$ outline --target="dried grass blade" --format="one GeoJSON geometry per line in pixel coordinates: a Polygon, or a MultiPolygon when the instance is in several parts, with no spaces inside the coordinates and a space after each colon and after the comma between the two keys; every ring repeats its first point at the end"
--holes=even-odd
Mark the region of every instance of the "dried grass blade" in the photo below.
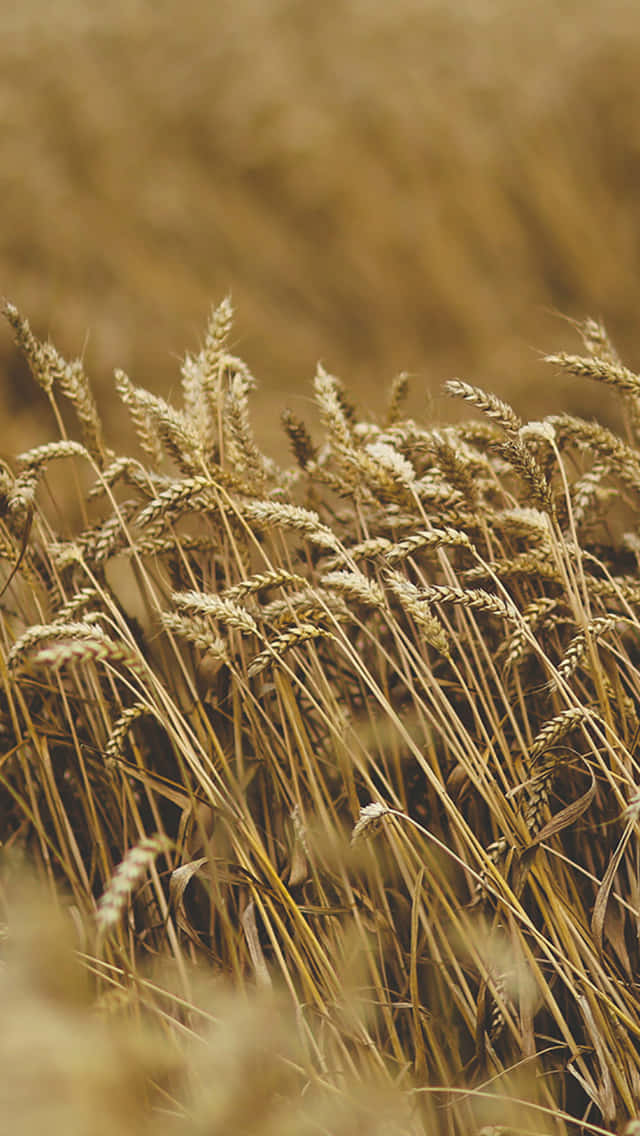
{"type": "Polygon", "coordinates": [[[554,816],[551,821],[541,829],[526,847],[525,854],[567,827],[584,814],[591,804],[596,794],[597,785],[594,773],[589,769],[591,783],[588,791],[575,801],[571,803],[554,816]]]}
{"type": "Polygon", "coordinates": [[[257,982],[259,986],[272,987],[272,982],[260,941],[256,920],[256,910],[255,903],[252,899],[247,905],[241,917],[241,921],[251,960],[253,964],[257,982]]]}
{"type": "Polygon", "coordinates": [[[631,836],[635,829],[635,822],[630,819],[617,846],[613,853],[597,893],[592,913],[591,928],[598,949],[602,951],[604,926],[608,902],[614,879],[623,857],[631,836]]]}

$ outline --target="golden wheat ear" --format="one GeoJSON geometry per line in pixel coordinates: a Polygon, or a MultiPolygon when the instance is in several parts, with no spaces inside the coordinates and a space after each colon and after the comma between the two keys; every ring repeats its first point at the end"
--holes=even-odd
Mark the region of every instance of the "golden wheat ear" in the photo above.
{"type": "Polygon", "coordinates": [[[98,903],[96,915],[98,930],[102,935],[106,934],[117,924],[137,885],[158,856],[172,847],[172,842],[163,834],[157,834],[142,839],[138,844],[131,848],[116,869],[108,885],[98,903]]]}
{"type": "Polygon", "coordinates": [[[56,415],[61,432],[64,437],[64,430],[55,400],[55,392],[61,392],[72,404],[81,427],[84,445],[98,466],[102,468],[113,454],[104,447],[103,428],[87,374],[80,359],[76,359],[69,363],[60,355],[52,344],[39,341],[33,334],[27,320],[22,318],[14,305],[4,301],[1,310],[13,329],[16,343],[26,358],[34,379],[47,395],[56,415]]]}

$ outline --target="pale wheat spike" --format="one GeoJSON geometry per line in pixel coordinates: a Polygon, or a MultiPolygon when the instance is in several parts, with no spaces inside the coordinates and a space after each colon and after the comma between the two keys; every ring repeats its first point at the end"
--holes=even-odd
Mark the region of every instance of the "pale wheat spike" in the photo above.
{"type": "Polygon", "coordinates": [[[386,806],[379,802],[373,802],[360,808],[358,820],[353,828],[351,838],[351,845],[354,846],[364,838],[372,836],[379,831],[385,818],[392,814],[392,811],[386,806]]]}
{"type": "Polygon", "coordinates": [[[52,397],[54,385],[63,373],[68,365],[55,349],[52,344],[39,341],[33,334],[28,321],[20,316],[17,308],[12,304],[4,302],[1,310],[13,329],[16,344],[20,348],[28,362],[33,378],[49,397],[52,397]]]}
{"type": "Polygon", "coordinates": [[[136,431],[139,443],[143,451],[149,455],[157,466],[161,464],[163,456],[163,451],[156,424],[151,414],[149,407],[141,403],[137,396],[137,389],[122,369],[115,369],[114,376],[116,389],[129,413],[136,431]]]}
{"type": "Polygon", "coordinates": [[[585,630],[578,633],[570,642],[564,655],[557,668],[558,674],[565,682],[572,675],[580,664],[585,654],[587,646],[587,637],[591,636],[596,640],[601,636],[611,630],[615,629],[621,617],[611,614],[596,618],[590,621],[585,630]]]}
{"type": "Polygon", "coordinates": [[[392,566],[422,549],[438,548],[445,545],[472,548],[473,546],[467,534],[456,529],[446,528],[439,528],[430,530],[421,530],[395,544],[390,546],[384,554],[385,561],[392,566]]]}
{"type": "Polygon", "coordinates": [[[531,649],[527,639],[527,629],[533,634],[540,622],[552,618],[560,603],[559,598],[543,597],[528,605],[522,610],[522,622],[511,635],[502,648],[506,653],[505,667],[507,671],[521,661],[527,649],[531,649]]]}
{"type": "Polygon", "coordinates": [[[73,406],[81,428],[85,444],[87,448],[99,465],[103,464],[106,456],[103,439],[102,424],[93,395],[88,377],[80,359],[75,359],[65,368],[58,378],[58,385],[73,406]]]}
{"type": "Polygon", "coordinates": [[[390,442],[394,447],[406,452],[418,455],[423,453],[428,447],[430,432],[428,428],[418,424],[414,419],[406,419],[401,422],[386,424],[379,435],[379,440],[390,442]]]}
{"type": "Polygon", "coordinates": [[[210,476],[200,475],[179,480],[171,484],[149,503],[139,514],[137,518],[138,527],[146,530],[145,535],[147,539],[159,536],[184,512],[188,510],[194,511],[214,508],[218,511],[223,507],[217,486],[210,476]]]}
{"type": "Polygon", "coordinates": [[[602,483],[608,472],[609,467],[606,462],[596,461],[590,470],[577,479],[571,488],[573,521],[576,527],[580,527],[592,519],[613,495],[617,495],[618,490],[611,487],[605,488],[602,483]]]}
{"type": "Polygon", "coordinates": [[[326,371],[322,365],[318,363],[314,384],[315,393],[322,423],[325,428],[332,443],[345,450],[353,448],[353,436],[348,416],[345,412],[340,392],[340,387],[337,379],[326,371]]]}
{"type": "Polygon", "coordinates": [[[213,533],[198,535],[173,534],[166,536],[151,537],[147,539],[136,539],[135,543],[121,550],[125,556],[157,556],[178,551],[182,553],[187,552],[211,552],[215,555],[219,550],[220,545],[219,536],[213,533]]]}
{"type": "Polygon", "coordinates": [[[172,842],[163,834],[156,835],[144,838],[128,852],[116,869],[106,889],[98,902],[96,916],[98,929],[101,934],[106,934],[115,926],[129,901],[134,889],[159,854],[172,848],[172,842]]]}
{"type": "Polygon", "coordinates": [[[94,623],[86,622],[76,622],[41,624],[32,625],[17,639],[10,649],[7,660],[9,668],[18,666],[25,655],[44,640],[65,640],[75,639],[83,641],[99,638],[106,639],[104,633],[94,623]]]}
{"type": "Polygon", "coordinates": [[[534,457],[530,449],[519,439],[506,439],[497,444],[497,451],[521,476],[529,488],[534,502],[547,513],[554,514],[554,502],[551,488],[540,466],[534,457]]]}
{"type": "MultiPolygon", "coordinates": [[[[208,392],[212,393],[214,383],[219,377],[221,358],[226,350],[229,337],[233,323],[234,311],[230,296],[226,296],[217,306],[212,309],[205,335],[205,342],[201,357],[205,370],[205,378],[208,384],[208,392]]],[[[213,404],[211,409],[217,412],[217,405],[213,404]]]]}
{"type": "Polygon", "coordinates": [[[415,470],[410,462],[404,457],[389,443],[378,440],[365,444],[365,452],[402,484],[409,486],[414,484],[416,480],[415,470]]]}
{"type": "Polygon", "coordinates": [[[529,540],[534,539],[549,542],[549,517],[544,511],[522,505],[502,510],[498,513],[489,513],[492,523],[498,525],[510,534],[526,536],[529,540]]]}
{"type": "Polygon", "coordinates": [[[126,644],[119,643],[95,633],[92,637],[64,638],[50,647],[43,648],[35,654],[30,661],[37,666],[48,667],[56,671],[67,665],[84,664],[91,662],[101,662],[107,664],[119,665],[142,681],[148,679],[148,670],[142,658],[134,653],[126,644]]]}
{"type": "Polygon", "coordinates": [[[331,530],[322,523],[317,513],[300,506],[266,500],[244,502],[241,507],[244,518],[261,527],[274,525],[290,528],[301,533],[310,541],[324,547],[335,549],[338,543],[337,538],[331,530]]]}
{"type": "Polygon", "coordinates": [[[394,440],[384,433],[378,424],[367,420],[361,420],[357,421],[353,419],[353,430],[354,440],[362,449],[370,445],[379,442],[396,450],[397,448],[394,440]]]}
{"type": "Polygon", "coordinates": [[[226,645],[222,639],[213,633],[206,619],[197,615],[183,616],[176,613],[162,612],[161,617],[162,624],[166,629],[191,642],[201,650],[208,652],[211,656],[225,663],[229,661],[228,651],[226,645]]]}
{"type": "Polygon", "coordinates": [[[259,635],[257,623],[247,610],[239,605],[214,594],[206,594],[193,591],[173,593],[172,600],[182,610],[202,615],[207,615],[228,626],[249,634],[259,635]]]}
{"type": "MultiPolygon", "coordinates": [[[[97,589],[92,586],[87,586],[71,597],[58,611],[55,616],[55,623],[68,623],[72,616],[76,615],[82,608],[95,601],[99,595],[97,589]]],[[[94,627],[95,625],[90,622],[89,626],[94,627]]]]}
{"type": "Polygon", "coordinates": [[[591,356],[597,357],[615,365],[620,365],[620,358],[603,324],[592,318],[588,318],[578,325],[578,330],[583,340],[585,347],[591,356]]]}
{"type": "Polygon", "coordinates": [[[203,371],[201,358],[193,358],[188,352],[180,367],[182,386],[183,401],[186,414],[191,424],[199,424],[201,435],[211,439],[211,426],[209,406],[205,395],[203,371]]]}
{"type": "Polygon", "coordinates": [[[508,404],[494,395],[458,379],[452,379],[444,383],[444,392],[455,398],[461,398],[470,403],[496,421],[505,430],[516,434],[522,426],[522,421],[508,404]]]}
{"type": "Polygon", "coordinates": [[[420,597],[428,602],[435,603],[451,603],[487,612],[511,620],[517,620],[521,617],[516,605],[486,591],[482,589],[467,589],[457,588],[446,585],[429,585],[420,590],[420,597]]]}
{"type": "Polygon", "coordinates": [[[636,450],[611,430],[600,423],[586,420],[566,413],[550,415],[547,420],[553,425],[559,446],[566,445],[569,441],[580,449],[597,453],[600,457],[609,456],[621,465],[627,462],[638,464],[638,454],[636,450]]]}
{"type": "Polygon", "coordinates": [[[475,420],[470,420],[456,424],[456,433],[462,444],[469,445],[487,451],[501,435],[497,426],[491,422],[475,420]]]}
{"type": "Polygon", "coordinates": [[[524,575],[560,583],[562,578],[558,569],[552,562],[542,560],[539,551],[535,553],[521,553],[511,558],[492,562],[488,565],[478,565],[466,571],[464,575],[465,583],[471,583],[475,581],[495,577],[506,579],[518,575],[524,575]]]}
{"type": "Polygon", "coordinates": [[[233,468],[258,489],[264,485],[268,470],[268,461],[261,453],[256,444],[250,422],[248,398],[249,382],[244,375],[236,372],[231,377],[224,404],[224,423],[228,454],[233,468]]]}
{"type": "Polygon", "coordinates": [[[450,485],[453,489],[458,491],[471,508],[475,508],[478,496],[477,478],[472,466],[470,454],[455,437],[455,433],[450,430],[432,430],[430,440],[441,475],[450,485]]]}
{"type": "Polygon", "coordinates": [[[90,460],[90,453],[84,445],[72,440],[64,440],[56,442],[48,443],[19,454],[17,460],[26,470],[39,471],[51,461],[63,458],[74,457],[82,457],[90,460]]]}
{"type": "Polygon", "coordinates": [[[183,474],[188,477],[197,473],[204,465],[205,440],[199,432],[199,424],[192,424],[185,414],[172,407],[163,399],[140,388],[132,388],[132,396],[137,404],[147,415],[146,421],[151,424],[166,453],[170,456],[183,474]]]}
{"type": "Polygon", "coordinates": [[[640,459],[637,449],[620,438],[610,430],[598,423],[588,422],[567,414],[549,417],[554,426],[561,445],[570,443],[579,449],[594,454],[595,458],[593,465],[576,483],[573,491],[582,511],[588,511],[590,502],[598,491],[598,487],[607,472],[619,478],[636,494],[640,488],[640,459]]]}
{"type": "Polygon", "coordinates": [[[312,441],[306,426],[290,409],[284,409],[281,415],[281,420],[295,458],[302,471],[306,469],[317,461],[318,452],[312,441]]]}
{"type": "Polygon", "coordinates": [[[265,649],[252,660],[247,673],[250,678],[256,677],[270,666],[276,665],[284,653],[307,642],[322,638],[334,639],[333,634],[326,629],[310,623],[301,623],[285,632],[269,643],[265,649]]]}
{"type": "MultiPolygon", "coordinates": [[[[493,1046],[499,1041],[506,1027],[506,1020],[502,1004],[507,1004],[512,1008],[511,1000],[507,995],[507,981],[514,975],[510,970],[502,974],[496,975],[493,981],[493,991],[487,985],[485,998],[490,998],[490,1009],[487,1016],[485,1003],[485,1012],[486,1032],[490,1042],[493,1046]]],[[[478,1136],[490,1136],[486,1128],[481,1131],[478,1136]]],[[[493,1136],[496,1136],[494,1128],[493,1136]]]]}
{"type": "Polygon", "coordinates": [[[525,822],[531,838],[535,838],[543,827],[549,803],[549,789],[557,770],[559,762],[555,762],[551,759],[539,762],[539,771],[532,777],[527,786],[527,798],[523,813],[525,822]]]}
{"type": "Polygon", "coordinates": [[[443,625],[431,609],[420,590],[397,571],[390,571],[385,574],[385,582],[402,606],[419,626],[423,633],[428,644],[450,659],[450,644],[448,635],[443,625]]]}
{"type": "Polygon", "coordinates": [[[249,577],[226,589],[222,594],[222,599],[234,602],[261,591],[285,585],[291,585],[297,588],[303,587],[306,581],[303,577],[284,568],[277,568],[260,573],[256,573],[249,577]]]}
{"type": "MultiPolygon", "coordinates": [[[[500,862],[504,860],[510,848],[507,841],[503,836],[489,844],[486,848],[487,861],[496,868],[500,868],[500,862]]],[[[486,897],[489,878],[489,873],[486,867],[481,869],[479,874],[480,878],[474,883],[474,889],[476,900],[486,897]]]]}
{"type": "Polygon", "coordinates": [[[377,582],[370,580],[362,572],[356,571],[337,570],[327,573],[321,580],[321,585],[329,590],[334,590],[343,595],[366,606],[382,609],[386,607],[383,590],[377,582]]]}
{"type": "Polygon", "coordinates": [[[144,466],[139,460],[127,457],[121,457],[114,460],[101,471],[99,479],[87,492],[88,499],[92,500],[105,494],[108,488],[114,485],[122,478],[149,497],[155,494],[158,484],[166,483],[164,479],[148,470],[144,466]]]}
{"type": "Polygon", "coordinates": [[[122,752],[124,740],[131,727],[142,717],[151,713],[150,707],[145,702],[137,702],[125,709],[115,723],[112,729],[104,749],[105,763],[112,763],[122,752]]]}
{"type": "Polygon", "coordinates": [[[388,398],[386,416],[386,424],[389,426],[396,424],[400,416],[401,409],[407,398],[409,387],[409,375],[405,372],[401,372],[393,378],[390,387],[388,398]]]}
{"type": "Polygon", "coordinates": [[[10,518],[10,527],[15,531],[16,527],[23,526],[27,521],[35,506],[36,495],[38,484],[38,472],[30,469],[22,473],[16,478],[7,495],[7,502],[10,518]]]}
{"type": "Polygon", "coordinates": [[[60,572],[74,565],[82,565],[84,558],[84,554],[80,543],[73,541],[51,541],[47,549],[50,561],[60,572]]]}
{"type": "Polygon", "coordinates": [[[364,449],[354,446],[346,450],[337,451],[342,468],[351,482],[352,489],[362,496],[364,491],[368,490],[372,500],[387,505],[403,504],[409,507],[414,503],[417,484],[413,470],[392,447],[384,447],[384,455],[382,459],[380,449],[376,454],[376,443],[372,443],[364,449]]]}
{"type": "Polygon", "coordinates": [[[523,443],[534,442],[544,442],[552,446],[556,441],[556,433],[552,422],[548,418],[543,420],[532,420],[525,423],[518,432],[518,437],[523,443]]]}
{"type": "Polygon", "coordinates": [[[635,454],[630,457],[617,459],[613,457],[600,459],[600,464],[606,467],[607,471],[625,483],[632,492],[637,493],[640,491],[640,465],[635,454]]]}
{"type": "MultiPolygon", "coordinates": [[[[615,596],[622,597],[630,604],[640,604],[640,580],[628,575],[607,579],[589,578],[589,591],[591,595],[596,596],[608,597],[615,596]]],[[[636,534],[625,534],[622,540],[625,544],[627,535],[634,538],[636,534]]]]}
{"type": "Polygon", "coordinates": [[[265,605],[261,610],[261,616],[264,623],[279,631],[301,622],[308,623],[326,620],[329,614],[332,621],[344,622],[350,615],[343,598],[331,592],[324,592],[319,588],[306,587],[300,592],[294,593],[265,605]]]}
{"type": "Polygon", "coordinates": [[[589,378],[603,383],[612,386],[626,395],[640,397],[640,376],[625,367],[606,358],[600,358],[596,356],[582,357],[563,352],[545,357],[545,362],[559,367],[580,378],[589,378]]]}
{"type": "Polygon", "coordinates": [[[186,411],[191,422],[197,428],[208,455],[217,461],[220,453],[220,432],[223,410],[223,384],[229,369],[230,359],[226,351],[234,314],[230,298],[226,296],[217,307],[212,308],[206,331],[204,345],[194,359],[188,358],[182,369],[183,389],[186,411]]]}
{"type": "Polygon", "coordinates": [[[363,541],[346,549],[344,553],[328,558],[325,563],[327,570],[332,570],[337,568],[348,560],[354,561],[361,560],[373,560],[384,555],[394,546],[392,541],[384,537],[375,537],[363,541]]]}
{"type": "Polygon", "coordinates": [[[540,729],[533,742],[528,754],[529,763],[532,767],[546,751],[555,745],[571,731],[584,722],[588,716],[583,707],[570,707],[560,713],[550,720],[540,729]]]}
{"type": "Polygon", "coordinates": [[[136,507],[136,502],[123,503],[118,506],[118,512],[98,527],[81,534],[76,544],[87,563],[95,565],[104,561],[128,543],[128,533],[126,525],[136,507]]]}

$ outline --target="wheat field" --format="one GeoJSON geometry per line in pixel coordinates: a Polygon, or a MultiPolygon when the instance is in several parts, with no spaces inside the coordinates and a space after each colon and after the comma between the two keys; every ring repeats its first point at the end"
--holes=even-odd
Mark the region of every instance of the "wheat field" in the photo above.
{"type": "Polygon", "coordinates": [[[2,18],[0,42],[1,171],[0,476],[0,1131],[15,1136],[541,1136],[637,1136],[640,1131],[640,684],[639,620],[640,366],[637,338],[640,13],[630,0],[525,4],[519,0],[328,0],[322,7],[294,0],[80,2],[26,0],[2,18]]]}
{"type": "Polygon", "coordinates": [[[484,1134],[636,1133],[640,1084],[638,665],[638,375],[624,365],[600,323],[582,323],[583,352],[551,354],[545,364],[618,401],[625,433],[565,412],[526,422],[504,399],[456,379],[442,393],[472,416],[442,428],[406,416],[407,379],[392,382],[383,417],[362,417],[343,384],[319,365],[313,385],[319,431],[285,410],[282,426],[291,457],[276,463],[256,443],[251,418],[252,373],[233,349],[233,307],[226,299],[212,310],[200,353],[183,357],[174,404],[116,373],[115,389],[138,440],[132,457],[112,447],[82,363],[66,359],[9,303],[6,322],[59,426],[59,436],[4,463],[0,491],[4,571],[0,897],[4,946],[0,1108],[10,1133],[271,1133],[484,1134]],[[77,496],[76,508],[60,509],[62,478],[77,496]]]}

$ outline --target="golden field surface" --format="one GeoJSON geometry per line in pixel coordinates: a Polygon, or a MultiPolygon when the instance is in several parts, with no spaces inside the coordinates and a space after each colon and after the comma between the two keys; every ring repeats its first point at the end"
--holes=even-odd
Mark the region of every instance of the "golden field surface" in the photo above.
{"type": "MultiPolygon", "coordinates": [[[[554,314],[601,317],[627,360],[634,363],[640,249],[637,186],[640,163],[640,96],[637,83],[640,13],[630,0],[528,4],[519,0],[397,0],[329,0],[321,5],[285,0],[238,0],[232,3],[59,0],[54,9],[38,0],[26,0],[3,18],[0,42],[1,174],[0,276],[2,291],[69,357],[82,354],[97,386],[110,392],[115,365],[164,395],[172,388],[185,344],[195,349],[211,304],[230,293],[239,314],[236,345],[260,382],[261,432],[268,442],[278,434],[277,409],[284,400],[303,412],[319,358],[378,410],[383,386],[400,369],[414,374],[416,406],[424,407],[424,391],[459,373],[523,401],[534,412],[560,405],[591,412],[596,404],[568,381],[550,383],[538,360],[541,348],[571,336],[554,314]]],[[[2,393],[14,434],[27,439],[31,391],[4,328],[0,348],[9,367],[2,393]]]]}

